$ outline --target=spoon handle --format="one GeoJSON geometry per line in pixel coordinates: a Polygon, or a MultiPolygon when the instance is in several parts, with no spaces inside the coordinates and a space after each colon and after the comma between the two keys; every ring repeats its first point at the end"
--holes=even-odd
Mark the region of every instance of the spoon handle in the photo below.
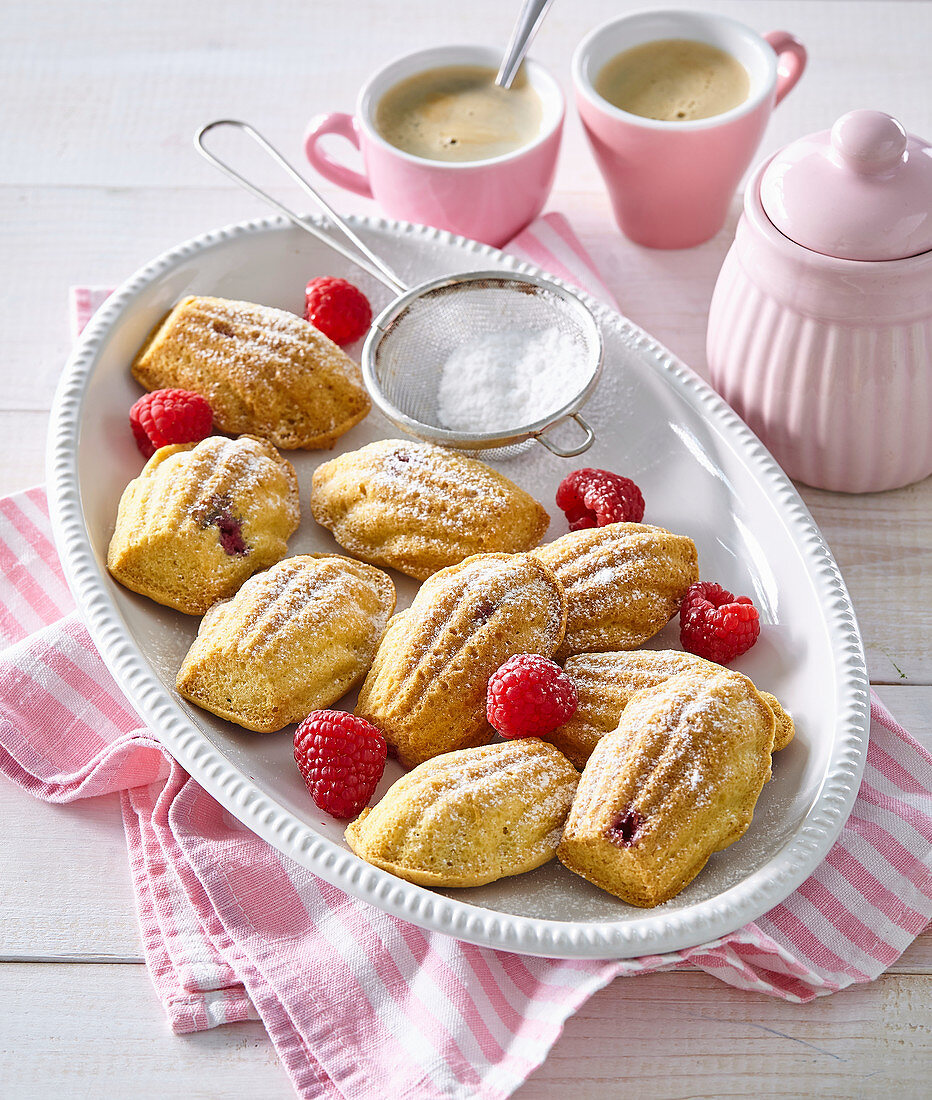
{"type": "Polygon", "coordinates": [[[505,89],[510,88],[529,46],[553,0],[525,0],[515,25],[498,73],[495,79],[495,84],[505,89]]]}

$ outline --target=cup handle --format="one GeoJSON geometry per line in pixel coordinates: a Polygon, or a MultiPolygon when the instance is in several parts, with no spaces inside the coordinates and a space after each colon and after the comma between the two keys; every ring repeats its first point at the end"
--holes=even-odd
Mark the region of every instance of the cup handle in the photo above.
{"type": "Polygon", "coordinates": [[[327,154],[319,145],[320,140],[324,135],[335,134],[345,138],[358,150],[360,150],[360,140],[353,117],[344,112],[334,112],[329,114],[319,116],[311,120],[305,138],[305,150],[307,158],[316,171],[331,182],[348,190],[367,198],[374,198],[366,175],[347,167],[327,154]]]}
{"type": "Polygon", "coordinates": [[[764,38],[771,46],[777,55],[778,63],[778,77],[776,85],[775,105],[780,103],[796,84],[804,71],[807,60],[807,52],[801,41],[788,32],[782,31],[773,31],[763,34],[764,38]]]}

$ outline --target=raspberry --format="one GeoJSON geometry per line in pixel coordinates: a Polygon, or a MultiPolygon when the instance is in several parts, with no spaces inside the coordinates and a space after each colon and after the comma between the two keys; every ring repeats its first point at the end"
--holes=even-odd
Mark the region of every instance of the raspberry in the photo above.
{"type": "Polygon", "coordinates": [[[685,650],[720,664],[725,665],[747,651],[755,644],[760,632],[759,615],[748,596],[735,597],[719,585],[711,582],[697,582],[690,586],[680,606],[680,640],[685,650]]]}
{"type": "Polygon", "coordinates": [[[242,521],[235,516],[230,509],[230,501],[226,495],[212,497],[210,503],[201,518],[201,527],[217,526],[220,546],[228,556],[243,556],[251,551],[243,536],[242,529],[242,521]]]}
{"type": "Polygon", "coordinates": [[[383,773],[387,752],[386,742],[381,732],[367,721],[346,712],[334,710],[317,710],[310,713],[296,729],[294,737],[294,757],[315,804],[321,809],[337,818],[348,819],[356,817],[369,801],[383,773]]]}
{"type": "Polygon", "coordinates": [[[487,720],[504,737],[509,739],[548,734],[570,718],[577,708],[578,698],[576,686],[570,677],[553,661],[537,654],[517,654],[505,661],[489,680],[487,694],[487,720]]]}
{"type": "Polygon", "coordinates": [[[618,847],[625,849],[631,847],[637,840],[644,822],[642,815],[636,811],[628,810],[629,811],[616,814],[605,833],[606,838],[618,847]]]}
{"type": "Polygon", "coordinates": [[[645,508],[643,497],[637,485],[629,478],[601,469],[583,468],[573,472],[563,479],[557,490],[556,503],[566,515],[571,531],[619,522],[642,522],[645,508]]]}
{"type": "Polygon", "coordinates": [[[213,418],[212,409],[206,399],[199,394],[179,389],[162,389],[150,392],[135,402],[129,413],[130,425],[137,444],[144,457],[149,458],[158,448],[171,444],[198,442],[211,434],[213,418]]]}
{"type": "Polygon", "coordinates": [[[368,330],[372,317],[371,307],[367,299],[357,287],[342,278],[325,276],[312,279],[306,284],[304,318],[335,343],[345,345],[360,339],[368,330]]]}

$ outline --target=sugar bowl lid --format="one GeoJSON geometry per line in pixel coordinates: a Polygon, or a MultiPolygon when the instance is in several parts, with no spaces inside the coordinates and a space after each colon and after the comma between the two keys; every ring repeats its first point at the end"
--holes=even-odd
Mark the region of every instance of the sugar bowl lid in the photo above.
{"type": "Polygon", "coordinates": [[[830,131],[822,131],[793,142],[776,154],[761,178],[761,202],[770,220],[784,235],[805,248],[833,257],[871,261],[901,259],[932,250],[932,145],[907,132],[895,118],[878,110],[854,110],[839,118],[830,131]]]}

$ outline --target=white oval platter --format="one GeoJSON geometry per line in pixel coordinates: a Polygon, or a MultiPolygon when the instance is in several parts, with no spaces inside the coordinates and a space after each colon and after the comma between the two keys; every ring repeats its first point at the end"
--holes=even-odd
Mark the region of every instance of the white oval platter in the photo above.
{"type": "MultiPolygon", "coordinates": [[[[682,949],[725,936],[779,903],[809,875],[829,850],[854,803],[866,752],[870,693],[862,647],[844,582],[819,531],[794,488],[753,434],[705,383],[642,330],[589,297],[606,339],[603,379],[583,412],[597,434],[591,452],[567,463],[536,445],[494,464],[548,507],[553,519],[545,542],[567,531],[553,497],[560,479],[577,466],[604,467],[630,476],[641,486],[647,503],[645,521],[691,536],[698,546],[701,576],[752,597],[762,615],[762,638],[735,666],[780,699],[796,720],[797,738],[774,759],[773,778],[762,792],[752,826],[740,841],[712,858],[697,878],[673,900],[651,911],[630,907],[552,862],[533,872],[474,889],[433,891],[406,883],[359,860],[343,841],[343,826],[313,806],[291,757],[290,729],[270,736],[251,733],[188,705],[173,690],[175,675],[199,622],[118,587],[105,571],[106,552],[121,492],[144,465],[128,429],[127,410],[141,392],[130,376],[130,361],[151,328],[182,295],[196,292],[252,301],[301,313],[306,279],[319,274],[345,275],[361,286],[377,310],[388,304],[390,292],[309,235],[278,218],[227,226],[182,244],[147,264],[116,291],[90,324],[64,371],[54,407],[49,438],[48,477],[55,538],[78,606],[105,661],[141,717],[169,751],[229,812],[285,854],[356,897],[417,925],[488,947],[554,957],[630,957],[682,949]]],[[[491,248],[431,229],[377,219],[358,219],[355,228],[411,284],[456,271],[487,268],[534,270],[491,248]]],[[[294,554],[341,549],[309,516],[308,495],[312,470],[332,452],[288,452],[299,473],[304,519],[288,550],[294,554]]],[[[375,412],[338,442],[338,450],[354,449],[373,439],[399,434],[375,412]]],[[[399,609],[411,602],[417,583],[396,574],[399,609]]],[[[674,622],[651,645],[678,648],[674,622]]],[[[391,760],[376,795],[377,799],[401,772],[391,760]]]]}

